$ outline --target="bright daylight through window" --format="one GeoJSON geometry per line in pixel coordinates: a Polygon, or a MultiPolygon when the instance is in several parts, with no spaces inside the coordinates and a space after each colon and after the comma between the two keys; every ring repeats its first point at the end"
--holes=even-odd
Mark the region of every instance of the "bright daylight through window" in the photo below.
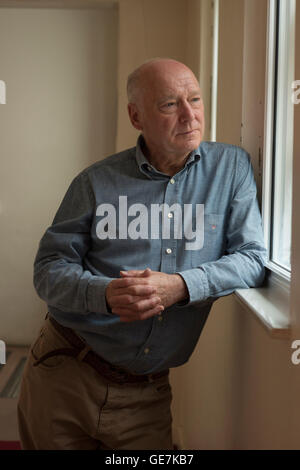
{"type": "Polygon", "coordinates": [[[293,134],[294,108],[292,86],[295,80],[294,76],[295,56],[295,22],[296,0],[270,0],[269,7],[269,46],[268,69],[268,83],[272,85],[269,87],[267,99],[266,146],[265,150],[264,201],[264,223],[266,239],[269,250],[269,261],[268,268],[288,278],[291,270],[290,254],[291,250],[292,189],[293,134]]]}

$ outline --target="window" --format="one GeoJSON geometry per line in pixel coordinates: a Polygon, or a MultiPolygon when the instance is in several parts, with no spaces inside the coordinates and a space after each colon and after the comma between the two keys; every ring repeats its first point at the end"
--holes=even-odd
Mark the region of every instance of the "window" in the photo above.
{"type": "MultiPolygon", "coordinates": [[[[265,285],[256,289],[245,289],[236,291],[237,298],[253,312],[265,326],[273,338],[289,338],[291,333],[290,296],[291,262],[291,246],[293,154],[294,103],[300,91],[296,89],[298,84],[294,77],[295,59],[296,0],[268,0],[267,31],[266,74],[265,80],[264,145],[262,201],[262,210],[265,240],[268,251],[268,258],[267,262],[268,274],[265,285]]],[[[251,89],[250,98],[261,92],[251,88],[252,82],[248,79],[247,84],[251,89]]],[[[254,11],[251,10],[250,24],[255,21],[254,11]]],[[[248,98],[248,105],[252,105],[251,99],[248,98]]],[[[254,63],[250,61],[250,68],[254,63]]]]}
{"type": "Polygon", "coordinates": [[[294,81],[295,53],[295,22],[296,0],[269,0],[268,48],[267,61],[266,113],[265,132],[265,155],[263,193],[263,211],[264,229],[268,251],[268,266],[271,271],[278,274],[288,280],[290,276],[291,265],[290,261],[291,245],[292,195],[293,132],[294,108],[292,97],[292,85],[294,81]]]}

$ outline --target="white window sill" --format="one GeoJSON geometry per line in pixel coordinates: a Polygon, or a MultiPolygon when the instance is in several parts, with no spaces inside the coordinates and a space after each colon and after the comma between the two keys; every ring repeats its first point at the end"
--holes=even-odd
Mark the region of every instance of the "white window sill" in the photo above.
{"type": "Polygon", "coordinates": [[[291,326],[289,306],[289,283],[280,279],[272,274],[266,282],[265,286],[259,288],[239,289],[235,292],[236,297],[242,305],[252,312],[260,321],[273,338],[286,339],[290,338],[291,332],[291,326]]]}

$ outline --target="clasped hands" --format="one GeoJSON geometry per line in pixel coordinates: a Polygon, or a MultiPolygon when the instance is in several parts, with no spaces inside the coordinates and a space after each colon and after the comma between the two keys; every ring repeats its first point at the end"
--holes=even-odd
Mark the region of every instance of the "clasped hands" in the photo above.
{"type": "Polygon", "coordinates": [[[182,277],[178,274],[169,274],[153,271],[149,268],[141,270],[120,271],[121,277],[110,282],[106,289],[106,301],[112,313],[120,316],[121,321],[128,322],[139,320],[144,320],[155,315],[159,315],[166,308],[188,297],[188,291],[185,283],[182,277]]]}

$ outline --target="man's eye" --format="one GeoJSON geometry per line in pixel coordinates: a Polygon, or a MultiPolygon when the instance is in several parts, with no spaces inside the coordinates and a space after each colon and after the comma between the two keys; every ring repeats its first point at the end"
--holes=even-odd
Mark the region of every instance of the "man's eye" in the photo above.
{"type": "Polygon", "coordinates": [[[174,102],[169,102],[165,104],[165,107],[169,108],[173,107],[176,103],[174,102]]]}

